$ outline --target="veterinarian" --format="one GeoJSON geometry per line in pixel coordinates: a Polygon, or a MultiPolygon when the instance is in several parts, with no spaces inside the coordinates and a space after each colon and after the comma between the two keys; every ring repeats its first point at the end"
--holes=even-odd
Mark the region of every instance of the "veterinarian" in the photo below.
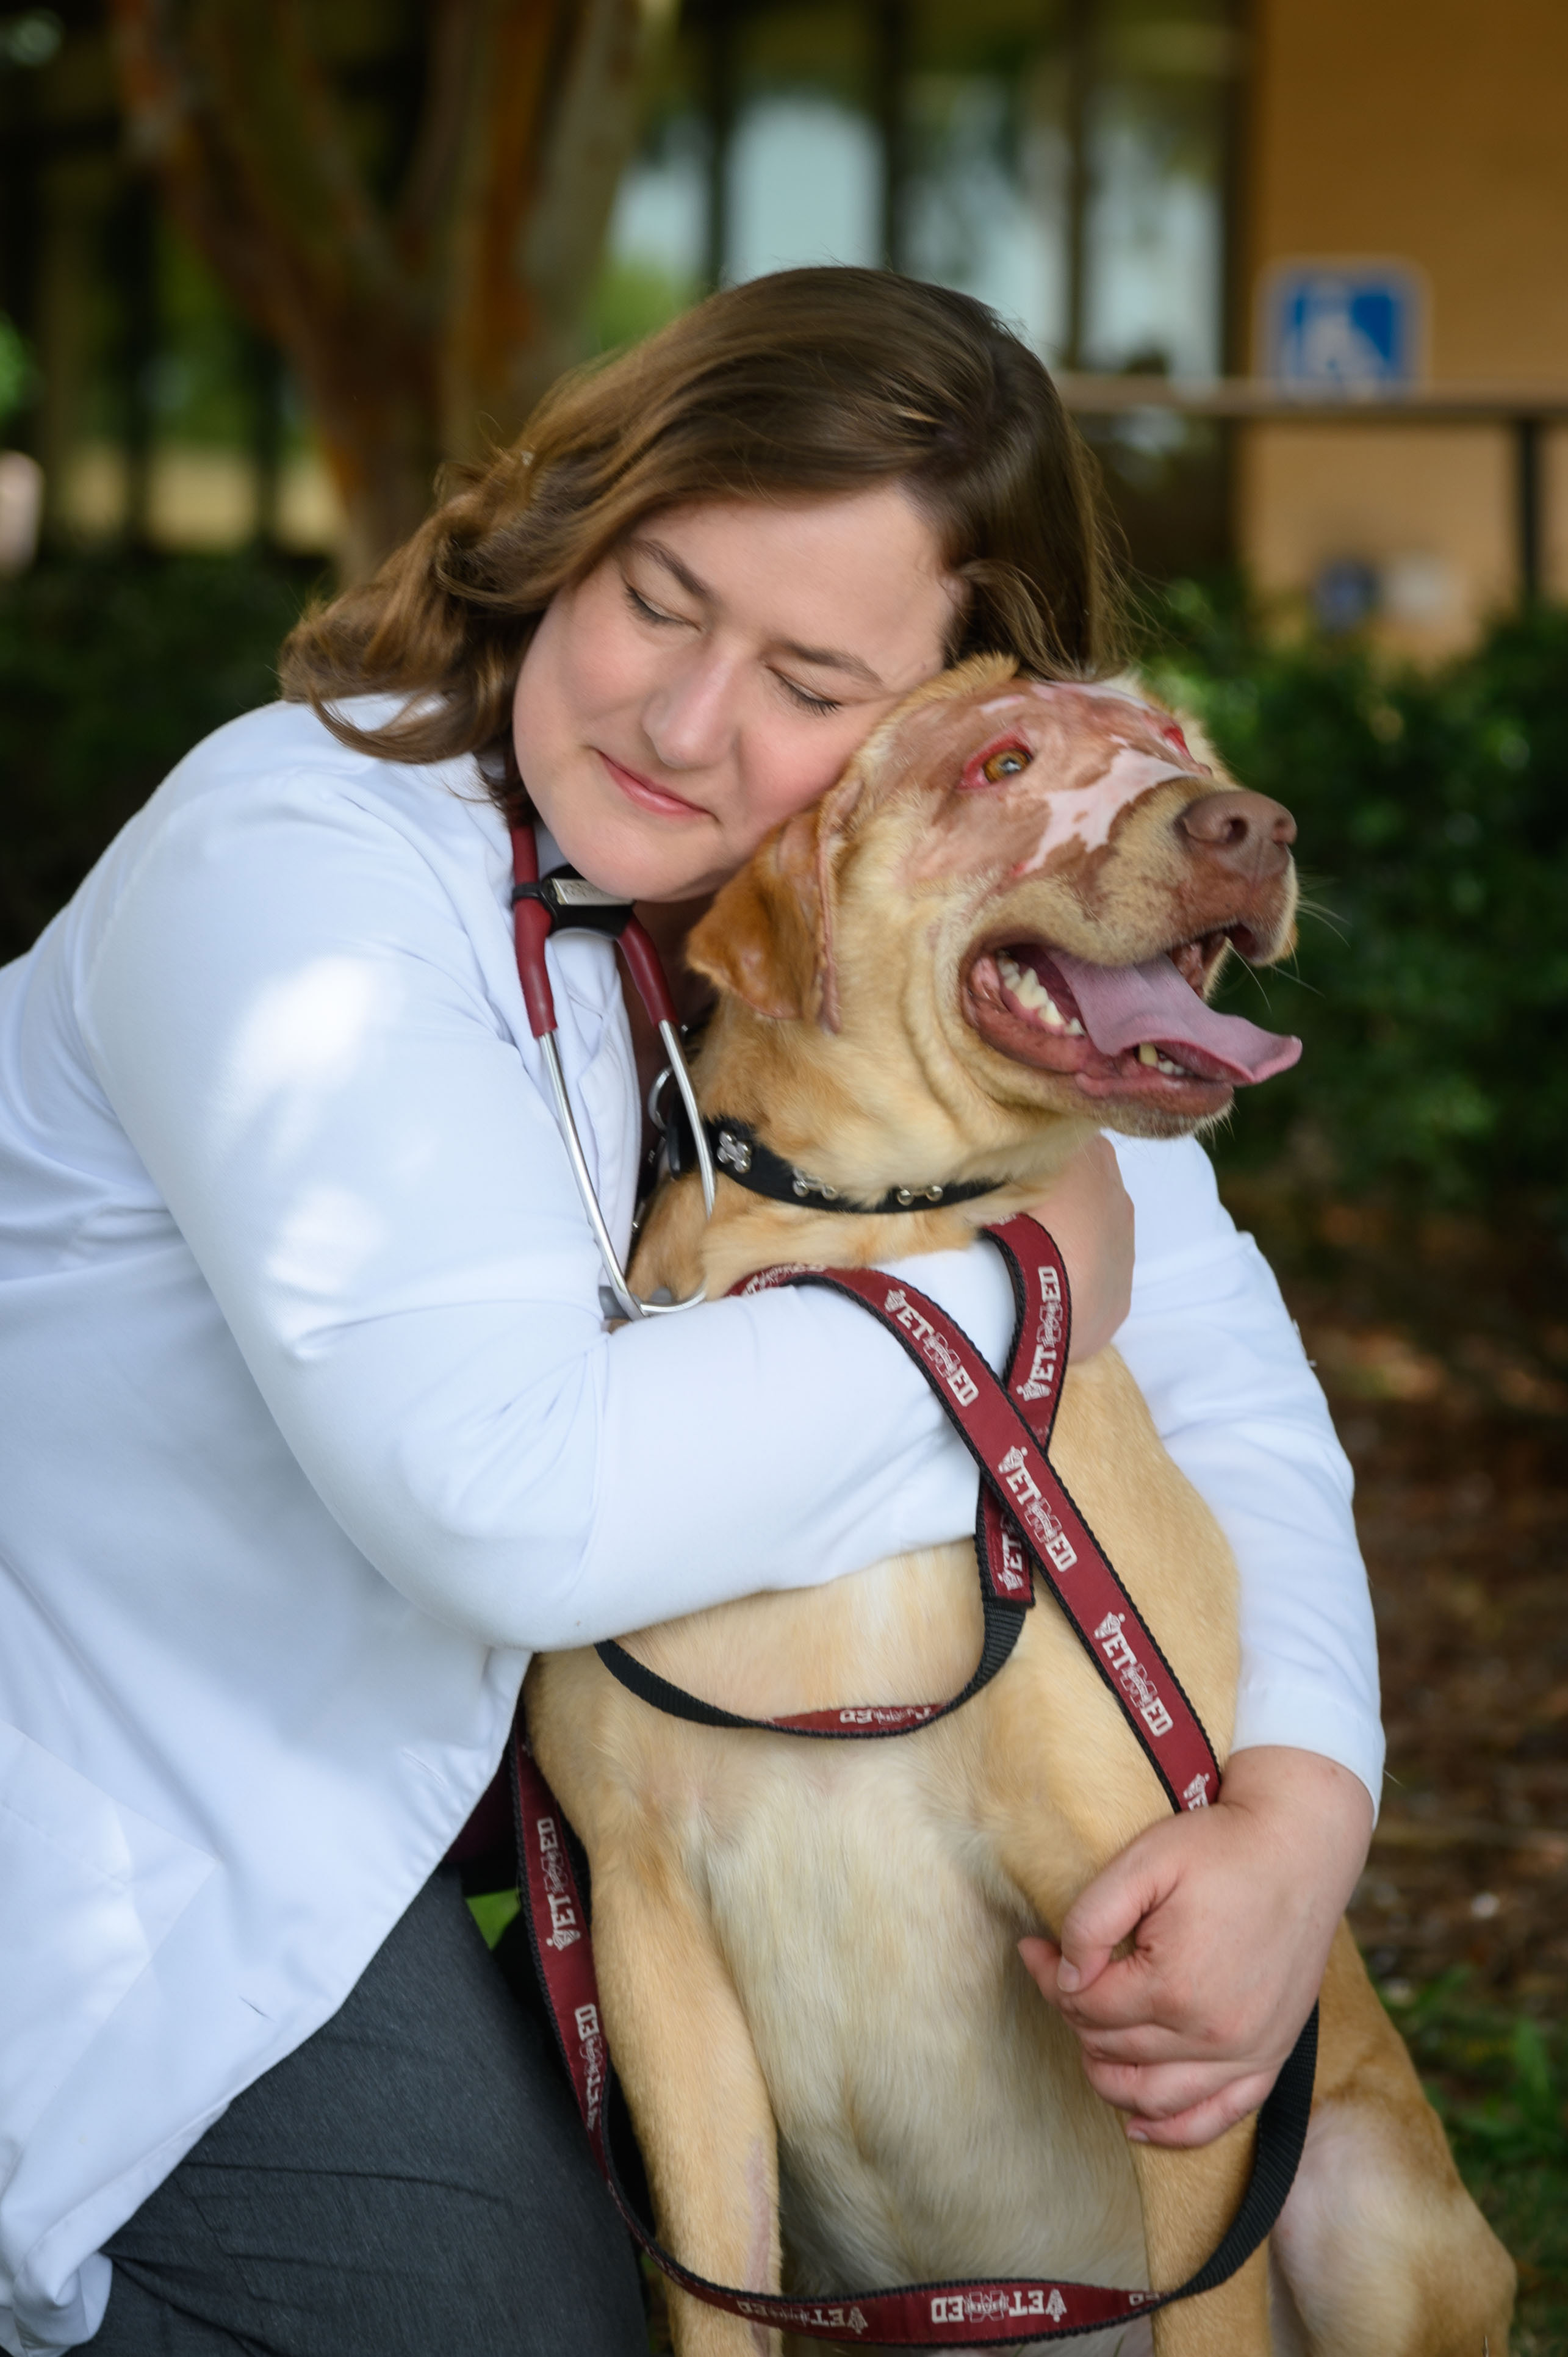
{"type": "MultiPolygon", "coordinates": [[[[0,987],[0,2336],[16,2353],[93,2344],[109,2357],[632,2352],[643,2339],[636,2274],[537,2025],[474,1930],[447,1853],[498,1769],[530,1651],[577,1645],[765,1587],[814,1582],[972,1528],[976,1476],[920,1379],[868,1321],[821,1292],[779,1293],[607,1333],[596,1253],[568,1170],[512,962],[503,773],[509,742],[538,818],[542,855],[644,904],[667,946],[772,825],[811,802],[901,695],[961,651],[1002,648],[1047,674],[1102,661],[1105,596],[1079,447],[1039,362],[973,301],[886,275],[850,270],[788,273],[720,295],[628,356],[556,389],[518,447],[459,486],[377,578],[301,623],[284,657],[285,701],[226,726],[182,762],[0,987]]],[[[1029,1959],[1133,2135],[1199,2142],[1257,2104],[1302,2022],[1366,1846],[1380,1769],[1373,1639],[1343,1458],[1293,1328],[1254,1246],[1232,1229],[1197,1145],[1117,1142],[1079,1161],[1043,1211],[1066,1244],[1083,1354],[1117,1334],[1170,1450],[1215,1509],[1240,1560],[1245,1673],[1221,1804],[1145,1832],[1029,1959]]],[[[638,1180],[641,1078],[610,945],[579,933],[549,947],[565,1077],[609,1224],[624,1248],[638,1180]]],[[[992,1253],[921,1258],[917,1277],[1000,1360],[1012,1307],[992,1253]]]]}

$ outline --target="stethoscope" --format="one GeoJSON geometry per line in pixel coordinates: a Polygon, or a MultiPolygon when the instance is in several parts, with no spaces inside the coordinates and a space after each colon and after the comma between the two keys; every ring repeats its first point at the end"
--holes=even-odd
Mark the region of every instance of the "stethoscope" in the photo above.
{"type": "Polygon", "coordinates": [[[587,930],[618,941],[644,1007],[656,1028],[689,1121],[708,1216],[715,1204],[715,1174],[712,1153],[682,1050],[673,1004],[654,944],[627,902],[565,869],[540,880],[536,845],[531,823],[510,824],[513,865],[512,906],[516,961],[531,1028],[540,1046],[552,1087],[558,1124],[581,1200],[601,1256],[618,1314],[637,1320],[689,1308],[705,1299],[702,1286],[683,1300],[642,1299],[633,1292],[622,1267],[597,1199],[566,1090],[556,1035],[557,1022],[544,952],[546,940],[553,930],[587,930]]]}

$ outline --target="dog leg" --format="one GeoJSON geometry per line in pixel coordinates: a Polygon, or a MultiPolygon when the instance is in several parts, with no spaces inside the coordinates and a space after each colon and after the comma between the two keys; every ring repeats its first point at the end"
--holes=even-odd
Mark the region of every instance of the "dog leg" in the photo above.
{"type": "Polygon", "coordinates": [[[1440,2124],[1425,2099],[1402,2041],[1375,1995],[1347,1927],[1340,1926],[1325,1975],[1316,2097],[1301,2169],[1272,2242],[1302,2319],[1311,2357],[1506,2357],[1515,2282],[1513,2265],[1461,2184],[1440,2124]]]}
{"type": "MultiPolygon", "coordinates": [[[[1139,2190],[1150,2283],[1155,2290],[1172,2287],[1194,2273],[1214,2250],[1240,2201],[1251,2165],[1254,2128],[1249,2119],[1205,2147],[1175,2149],[1138,2144],[1127,2147],[1139,2190]]],[[[1152,2320],[1155,2357],[1270,2357],[1268,2262],[1266,2246],[1217,2290],[1155,2313],[1152,2320]]],[[[1059,1922],[1092,1867],[1083,1825],[1069,1833],[1064,1820],[1054,1826],[1032,1828],[1029,1842],[1010,1844],[1009,1870],[1030,1896],[1042,1922],[1059,1922]],[[1079,1863],[1069,1879],[1063,1878],[1060,1862],[1077,1851],[1079,1863]]]]}
{"type": "MultiPolygon", "coordinates": [[[[708,1922],[674,1864],[645,1856],[635,1861],[596,1861],[593,1895],[596,1958],[609,2040],[647,2165],[660,2239],[687,2266],[723,2284],[777,2292],[780,2285],[776,2134],[769,2101],[748,2029],[708,1922]]],[[[671,2286],[668,2296],[676,2357],[775,2357],[778,2334],[699,2302],[671,2286]]]]}
{"type": "MultiPolygon", "coordinates": [[[[1026,1661],[1032,1677],[998,1680],[985,1724],[993,1748],[986,1757],[983,1789],[1002,1794],[998,1859],[1044,1925],[1059,1925],[1080,1891],[1148,1819],[1146,1771],[1123,1738],[1115,1712],[1063,1623],[1041,1608],[1026,1661]],[[1034,1786],[1026,1782],[1015,1762],[1036,1762],[1034,1786]],[[1092,1779],[1081,1773],[1084,1756],[1096,1764],[1092,1779]]],[[[1238,2208],[1251,2166],[1254,2129],[1249,2119],[1206,2147],[1189,2149],[1126,2145],[1141,2202],[1149,2284],[1157,2291],[1179,2285],[1208,2258],[1238,2208]]],[[[1267,2251],[1260,2250],[1232,2279],[1214,2291],[1159,2311],[1152,2319],[1155,2357],[1271,2357],[1267,2251]]]]}
{"type": "MultiPolygon", "coordinates": [[[[1210,2255],[1240,2203],[1251,2164],[1255,2123],[1247,2119],[1208,2146],[1191,2149],[1137,2145],[1131,2147],[1142,2201],[1151,2283],[1155,2289],[1169,2288],[1192,2276],[1210,2255]]],[[[1155,2357],[1270,2357],[1268,2252],[1263,2245],[1225,2285],[1155,2313],[1153,2319],[1155,2357]]]]}

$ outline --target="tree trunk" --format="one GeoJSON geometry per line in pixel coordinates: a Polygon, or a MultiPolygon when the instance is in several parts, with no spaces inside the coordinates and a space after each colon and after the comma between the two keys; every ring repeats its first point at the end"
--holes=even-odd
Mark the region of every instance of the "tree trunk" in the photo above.
{"type": "Polygon", "coordinates": [[[307,0],[112,0],[121,89],[133,152],[158,174],[171,209],[251,318],[287,353],[312,413],[346,515],[341,569],[360,577],[413,531],[428,509],[437,466],[513,438],[547,383],[581,354],[580,323],[620,173],[632,147],[648,8],[637,0],[426,0],[430,59],[413,155],[393,201],[379,204],[365,184],[335,92],[311,39],[307,0]]]}

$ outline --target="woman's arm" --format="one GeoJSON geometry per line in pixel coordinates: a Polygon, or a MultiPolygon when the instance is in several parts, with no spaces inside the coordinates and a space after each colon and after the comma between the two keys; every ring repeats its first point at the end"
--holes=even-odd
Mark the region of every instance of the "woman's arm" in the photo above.
{"type": "Polygon", "coordinates": [[[1081,1895],[1061,1925],[1060,1944],[1031,1938],[1019,1946],[1042,1991],[1079,2033],[1090,2081],[1105,2099],[1131,2114],[1126,2131],[1133,2139],[1181,2147],[1205,2144],[1262,2104],[1316,1998],[1332,1938],[1364,1862],[1372,1823],[1368,1791],[1347,1769],[1314,1751],[1260,1746],[1231,1756],[1215,1807],[1163,1820],[1137,1838],[1081,1895]],[[1112,1949],[1130,1939],[1131,1952],[1113,1962],[1112,1949]]]}
{"type": "MultiPolygon", "coordinates": [[[[455,905],[465,878],[423,856],[398,808],[365,808],[308,770],[145,815],[98,885],[105,899],[77,992],[79,1021],[102,1086],[207,1279],[271,1413],[332,1515],[384,1576],[420,1607],[500,1645],[569,1647],[763,1587],[822,1580],[892,1551],[961,1534],[972,1526],[976,1476],[915,1369],[854,1308],[818,1293],[730,1301],[607,1338],[596,1297],[601,1275],[551,1114],[499,1009],[515,982],[495,884],[477,879],[478,910],[455,905]]],[[[922,1261],[918,1275],[998,1358],[1013,1321],[1009,1286],[993,1254],[969,1252],[922,1261]]],[[[583,1100],[608,1135],[630,1117],[630,1084],[607,1054],[587,1071],[583,1100]]]]}
{"type": "Polygon", "coordinates": [[[1171,1455],[1208,1504],[1229,1538],[1240,1572],[1242,1666],[1233,1749],[1283,1745],[1324,1754],[1353,1771],[1376,1802],[1383,1774],[1375,1628],[1351,1511],[1352,1476],[1320,1389],[1268,1265],[1251,1237],[1238,1232],[1219,1198],[1212,1165],[1195,1140],[1164,1144],[1119,1138],[1116,1154],[1137,1214],[1137,1260],[1130,1317],[1116,1339],[1171,1455]]]}
{"type": "Polygon", "coordinates": [[[1331,1938],[1365,1859],[1381,1770],[1375,1635],[1350,1511],[1350,1474],[1314,1376],[1265,1263],[1220,1207],[1210,1167],[1198,1147],[1118,1141],[1119,1158],[1137,1211],[1139,1248],[1133,1311],[1117,1341],[1144,1392],[1166,1445],[1226,1529],[1241,1574],[1242,1672],[1234,1745],[1216,1808],[1161,1822],[1141,1836],[1080,1896],[1054,1943],[1026,1941],[1025,1962],[1080,2036],[1089,2076],[1102,2095],[1130,2112],[1129,2135],[1166,2144],[1202,2144],[1261,2103],[1315,1999],[1331,1938]],[[1112,1950],[1131,1937],[1132,1953],[1113,1963],[1112,1950]]]}

